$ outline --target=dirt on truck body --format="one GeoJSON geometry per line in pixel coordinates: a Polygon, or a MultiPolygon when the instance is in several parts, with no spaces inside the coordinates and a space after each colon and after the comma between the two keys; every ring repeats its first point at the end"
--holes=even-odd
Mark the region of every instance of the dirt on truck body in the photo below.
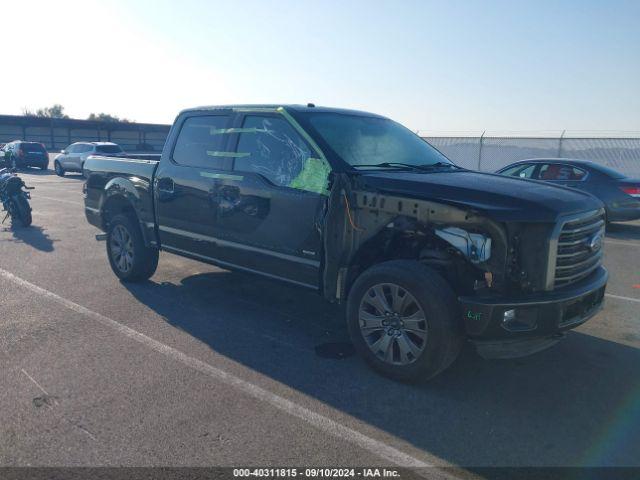
{"type": "Polygon", "coordinates": [[[148,278],[155,270],[159,249],[228,268],[235,268],[315,289],[330,302],[345,303],[347,324],[356,350],[379,372],[399,380],[429,379],[453,363],[465,339],[474,343],[483,356],[508,357],[529,354],[552,345],[570,329],[592,317],[602,307],[607,273],[602,267],[603,204],[588,194],[538,182],[469,171],[452,164],[445,156],[401,125],[377,114],[311,106],[212,106],[184,111],[177,118],[159,162],[92,157],[87,160],[86,215],[90,222],[107,232],[107,249],[113,270],[124,282],[148,278]]]}

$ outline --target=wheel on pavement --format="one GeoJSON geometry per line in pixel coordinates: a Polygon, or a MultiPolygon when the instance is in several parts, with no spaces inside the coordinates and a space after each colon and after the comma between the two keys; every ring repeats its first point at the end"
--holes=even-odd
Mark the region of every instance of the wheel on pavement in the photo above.
{"type": "Polygon", "coordinates": [[[17,215],[20,221],[24,227],[29,227],[32,222],[32,215],[31,208],[26,198],[21,195],[17,195],[14,199],[14,203],[17,215]]]}
{"type": "Polygon", "coordinates": [[[396,260],[382,263],[369,268],[358,277],[350,291],[347,304],[347,318],[349,333],[356,349],[373,369],[384,375],[396,380],[410,382],[425,380],[433,377],[451,365],[458,355],[463,341],[462,324],[456,296],[445,280],[434,271],[416,261],[396,260]]]}
{"type": "Polygon", "coordinates": [[[59,161],[56,160],[54,163],[54,168],[55,172],[58,176],[63,177],[65,176],[65,171],[61,165],[59,161]]]}
{"type": "Polygon", "coordinates": [[[123,282],[134,282],[148,280],[155,272],[158,264],[159,250],[146,246],[139,226],[136,220],[126,215],[117,215],[110,221],[107,236],[107,253],[112,270],[123,282]]]}

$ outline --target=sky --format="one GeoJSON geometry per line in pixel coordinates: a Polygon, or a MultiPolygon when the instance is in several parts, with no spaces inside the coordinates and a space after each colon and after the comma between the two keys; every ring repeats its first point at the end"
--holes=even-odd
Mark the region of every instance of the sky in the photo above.
{"type": "Polygon", "coordinates": [[[170,123],[183,107],[237,103],[304,103],[358,109],[386,115],[423,134],[436,133],[595,131],[640,132],[640,0],[533,0],[529,1],[333,0],[209,0],[138,1],[132,0],[61,0],[53,1],[11,0],[3,2],[2,58],[13,58],[0,80],[0,114],[18,114],[59,102],[72,118],[85,118],[91,113],[103,112],[143,122],[170,123]]]}

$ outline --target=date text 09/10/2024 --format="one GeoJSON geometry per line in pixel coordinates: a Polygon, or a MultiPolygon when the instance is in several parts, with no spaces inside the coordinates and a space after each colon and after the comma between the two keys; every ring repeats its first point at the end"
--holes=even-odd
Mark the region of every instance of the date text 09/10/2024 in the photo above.
{"type": "Polygon", "coordinates": [[[276,478],[282,478],[286,477],[293,478],[297,477],[316,478],[400,478],[399,470],[382,468],[307,468],[303,469],[293,468],[237,468],[233,470],[233,476],[238,478],[249,477],[276,478]]]}

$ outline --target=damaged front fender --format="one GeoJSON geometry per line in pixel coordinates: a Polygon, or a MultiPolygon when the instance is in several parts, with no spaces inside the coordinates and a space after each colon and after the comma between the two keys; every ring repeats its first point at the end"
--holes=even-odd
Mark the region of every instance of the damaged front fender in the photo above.
{"type": "MultiPolygon", "coordinates": [[[[496,289],[503,284],[508,260],[508,241],[505,229],[498,223],[472,210],[434,201],[361,190],[352,185],[352,178],[347,174],[333,174],[332,183],[324,225],[323,294],[330,301],[342,301],[355,277],[372,262],[389,260],[388,255],[392,255],[396,258],[408,258],[412,253],[400,251],[381,253],[380,242],[390,240],[385,230],[393,229],[394,235],[403,235],[416,246],[415,251],[419,251],[420,241],[427,245],[430,240],[446,242],[446,236],[436,232],[462,230],[466,232],[477,232],[490,239],[489,254],[485,251],[472,262],[472,258],[466,258],[475,268],[491,273],[491,281],[496,289]],[[367,250],[374,252],[367,256],[367,250]],[[377,260],[371,257],[376,256],[381,257],[377,260]]],[[[451,248],[463,252],[454,242],[447,242],[451,248]]],[[[415,254],[415,260],[419,260],[419,255],[415,254]]]]}

